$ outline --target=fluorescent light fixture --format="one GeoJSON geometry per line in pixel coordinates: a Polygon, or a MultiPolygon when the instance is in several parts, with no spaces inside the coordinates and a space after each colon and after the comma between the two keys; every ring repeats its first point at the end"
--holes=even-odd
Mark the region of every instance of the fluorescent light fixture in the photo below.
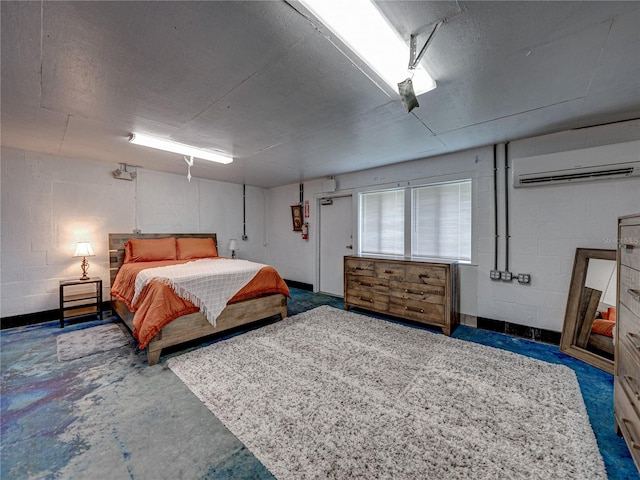
{"type": "Polygon", "coordinates": [[[178,143],[139,133],[132,133],[129,139],[130,143],[175,153],[211,161],[224,164],[228,164],[232,162],[233,158],[220,153],[210,151],[184,144],[178,143]]]}
{"type": "Polygon", "coordinates": [[[418,66],[408,74],[408,66],[410,55],[408,46],[370,0],[298,0],[379,75],[384,81],[396,91],[400,82],[413,74],[412,80],[415,93],[419,95],[436,88],[436,83],[422,66],[418,66]]]}

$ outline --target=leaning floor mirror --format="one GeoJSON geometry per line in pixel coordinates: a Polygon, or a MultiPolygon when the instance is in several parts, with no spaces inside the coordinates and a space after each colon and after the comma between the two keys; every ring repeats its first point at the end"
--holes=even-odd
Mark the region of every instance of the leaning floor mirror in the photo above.
{"type": "Polygon", "coordinates": [[[614,372],[614,338],[615,334],[617,278],[615,250],[577,248],[575,257],[560,346],[561,351],[610,373],[614,372]]]}

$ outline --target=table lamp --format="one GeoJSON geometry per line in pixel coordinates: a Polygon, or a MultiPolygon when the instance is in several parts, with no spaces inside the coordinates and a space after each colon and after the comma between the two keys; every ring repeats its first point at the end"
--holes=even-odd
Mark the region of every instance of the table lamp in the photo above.
{"type": "Polygon", "coordinates": [[[239,249],[238,248],[236,239],[231,239],[229,243],[228,251],[229,250],[233,251],[232,252],[232,254],[231,258],[234,259],[236,258],[235,250],[239,249]]]}
{"type": "Polygon", "coordinates": [[[78,242],[74,257],[83,257],[81,265],[82,270],[83,274],[80,280],[88,280],[87,271],[89,267],[89,264],[86,257],[95,255],[89,242],[78,242]]]}

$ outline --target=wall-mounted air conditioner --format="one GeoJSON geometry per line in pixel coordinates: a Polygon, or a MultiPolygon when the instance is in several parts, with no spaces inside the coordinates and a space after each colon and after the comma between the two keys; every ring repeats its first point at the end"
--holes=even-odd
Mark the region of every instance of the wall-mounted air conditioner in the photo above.
{"type": "Polygon", "coordinates": [[[640,176],[640,141],[628,142],[529,157],[513,159],[512,163],[513,187],[523,187],[575,182],[579,182],[640,176]]]}

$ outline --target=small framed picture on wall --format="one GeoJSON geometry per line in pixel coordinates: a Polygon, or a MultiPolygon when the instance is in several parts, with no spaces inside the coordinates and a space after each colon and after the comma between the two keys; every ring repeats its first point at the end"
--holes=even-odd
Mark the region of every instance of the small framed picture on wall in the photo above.
{"type": "Polygon", "coordinates": [[[303,210],[301,205],[292,205],[291,208],[293,230],[298,232],[302,231],[303,219],[303,210]]]}

